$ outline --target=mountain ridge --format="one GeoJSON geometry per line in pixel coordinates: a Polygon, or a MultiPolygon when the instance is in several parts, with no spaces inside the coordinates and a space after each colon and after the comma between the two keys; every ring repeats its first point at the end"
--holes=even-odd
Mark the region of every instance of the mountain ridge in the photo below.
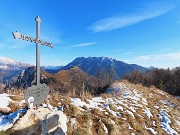
{"type": "MultiPolygon", "coordinates": [[[[77,67],[72,67],[68,69],[57,72],[59,73],[51,74],[43,70],[41,70],[40,79],[41,83],[47,83],[51,90],[56,91],[63,94],[74,91],[76,94],[80,94],[82,92],[81,88],[82,89],[85,91],[87,91],[93,94],[97,94],[98,90],[98,82],[96,78],[92,76],[91,76],[79,68],[77,67]]],[[[17,78],[17,81],[13,84],[11,86],[7,86],[6,89],[13,88],[13,87],[19,89],[25,89],[36,83],[36,72],[35,74],[36,68],[34,67],[30,67],[25,70],[22,71],[17,78]]]]}
{"type": "Polygon", "coordinates": [[[101,71],[101,70],[105,70],[102,72],[113,72],[114,76],[114,80],[115,78],[116,80],[121,78],[126,74],[132,72],[136,70],[138,70],[142,72],[149,70],[148,68],[143,67],[136,64],[128,64],[124,62],[116,60],[116,59],[105,57],[86,57],[88,58],[82,57],[78,57],[71,62],[65,66],[61,68],[58,70],[56,71],[65,70],[73,66],[76,66],[80,68],[84,71],[93,76],[97,76],[97,73],[101,71]]]}

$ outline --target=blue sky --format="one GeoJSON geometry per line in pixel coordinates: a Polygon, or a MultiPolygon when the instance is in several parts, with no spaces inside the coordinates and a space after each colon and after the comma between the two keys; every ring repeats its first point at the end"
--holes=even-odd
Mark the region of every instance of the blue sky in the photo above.
{"type": "Polygon", "coordinates": [[[179,0],[143,0],[75,0],[33,0],[29,1],[15,0],[0,0],[0,56],[11,58],[20,61],[32,64],[35,64],[35,58],[36,48],[34,43],[30,43],[26,41],[17,40],[13,39],[12,32],[18,31],[23,34],[33,37],[35,37],[35,18],[38,14],[41,19],[41,38],[42,40],[54,43],[55,48],[53,49],[41,45],[41,65],[65,65],[77,57],[86,57],[93,56],[97,57],[102,56],[109,57],[129,63],[138,64],[147,67],[152,66],[164,68],[180,66],[180,4],[179,0]]]}

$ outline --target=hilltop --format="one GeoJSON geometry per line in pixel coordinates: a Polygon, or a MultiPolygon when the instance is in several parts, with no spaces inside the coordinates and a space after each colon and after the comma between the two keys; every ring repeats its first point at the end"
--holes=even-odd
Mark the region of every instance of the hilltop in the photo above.
{"type": "MultiPolygon", "coordinates": [[[[177,135],[180,134],[180,99],[179,99],[153,87],[148,88],[141,85],[135,85],[125,81],[113,83],[110,88],[106,92],[107,94],[103,94],[97,97],[93,97],[89,95],[82,95],[78,97],[63,96],[56,93],[49,95],[43,106],[38,110],[38,114],[44,112],[43,115],[46,113],[56,113],[59,117],[63,119],[66,124],[59,120],[59,126],[55,128],[53,132],[59,131],[59,128],[68,135],[74,134],[85,135],[104,135],[108,134],[113,135],[125,135],[144,134],[148,135],[155,134],[173,134],[177,135]],[[58,113],[60,110],[61,114],[58,113]]],[[[17,133],[21,134],[26,133],[31,131],[31,134],[39,134],[41,127],[39,121],[38,115],[29,115],[31,110],[18,110],[17,115],[13,114],[14,118],[11,118],[11,123],[7,122],[10,117],[1,116],[0,123],[0,129],[2,130],[5,124],[10,128],[6,128],[6,133],[17,133]],[[31,123],[23,125],[23,123],[27,118],[32,119],[31,123]],[[19,130],[19,124],[25,127],[19,130]],[[6,119],[6,122],[1,122],[6,119]],[[32,130],[34,126],[36,129],[32,130]],[[25,126],[30,126],[29,128],[25,126]]],[[[4,95],[3,97],[7,99],[7,102],[2,105],[5,107],[10,103],[16,103],[16,106],[24,104],[22,99],[17,100],[18,96],[4,95]]],[[[12,106],[13,105],[9,106],[9,110],[11,110],[12,106]]],[[[3,98],[0,98],[1,103],[3,98]]],[[[1,104],[0,108],[2,108],[1,104]]]]}
{"type": "MultiPolygon", "coordinates": [[[[84,92],[87,91],[91,93],[92,94],[97,94],[98,92],[98,82],[96,78],[92,76],[91,76],[77,67],[72,67],[66,70],[62,70],[57,73],[53,74],[47,73],[46,71],[42,70],[41,71],[41,83],[47,83],[50,88],[51,92],[58,92],[62,94],[73,93],[73,92],[76,94],[81,94],[84,90],[84,92]]],[[[24,89],[31,86],[31,85],[36,83],[36,75],[35,71],[36,71],[35,67],[30,67],[25,70],[22,71],[18,77],[16,82],[11,86],[8,88],[16,87],[14,88],[20,89],[24,89]]]]}

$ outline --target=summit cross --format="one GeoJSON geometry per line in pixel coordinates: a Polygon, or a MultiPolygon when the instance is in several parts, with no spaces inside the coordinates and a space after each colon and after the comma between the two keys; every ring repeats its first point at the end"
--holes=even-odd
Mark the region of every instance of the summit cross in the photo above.
{"type": "Polygon", "coordinates": [[[38,15],[35,19],[36,23],[36,38],[34,38],[21,34],[17,31],[12,33],[15,39],[20,39],[36,43],[36,81],[37,85],[40,84],[40,44],[45,45],[43,46],[47,46],[52,48],[55,46],[51,43],[45,42],[41,40],[40,39],[40,26],[41,20],[39,16],[38,15]]]}

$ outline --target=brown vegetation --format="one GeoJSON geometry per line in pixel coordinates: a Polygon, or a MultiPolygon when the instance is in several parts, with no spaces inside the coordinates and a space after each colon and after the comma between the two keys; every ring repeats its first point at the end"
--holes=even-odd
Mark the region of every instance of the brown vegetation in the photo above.
{"type": "Polygon", "coordinates": [[[178,67],[171,70],[169,69],[157,69],[153,70],[143,73],[136,71],[125,76],[124,77],[123,79],[125,79],[132,83],[136,84],[140,83],[144,86],[148,86],[154,85],[155,87],[167,92],[170,94],[177,96],[180,96],[180,67],[178,67]]]}

